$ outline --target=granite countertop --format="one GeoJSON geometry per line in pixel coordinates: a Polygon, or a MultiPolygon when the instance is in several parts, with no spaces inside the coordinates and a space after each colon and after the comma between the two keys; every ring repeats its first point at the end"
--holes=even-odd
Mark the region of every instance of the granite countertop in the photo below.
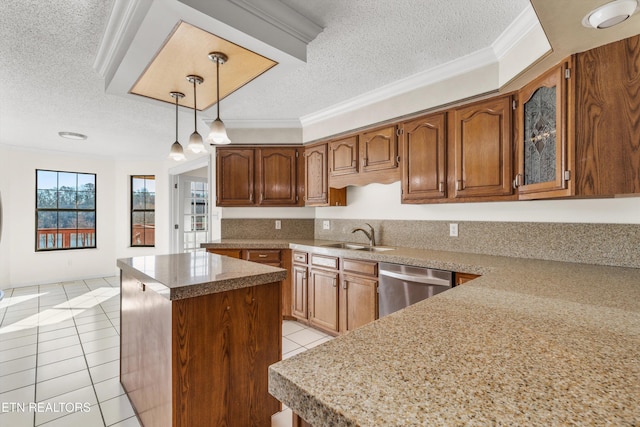
{"type": "Polygon", "coordinates": [[[197,251],[189,253],[138,257],[117,259],[117,265],[122,271],[130,274],[158,293],[172,300],[176,300],[280,281],[286,278],[287,272],[283,269],[203,252],[197,251]]]}
{"type": "MultiPolygon", "coordinates": [[[[269,386],[272,394],[314,426],[539,425],[638,425],[640,421],[640,269],[401,248],[391,252],[373,253],[316,247],[331,242],[313,241],[290,241],[288,247],[357,258],[412,264],[478,274],[482,277],[414,305],[270,367],[269,386]]],[[[221,241],[213,245],[241,244],[237,241],[221,241]]]]}

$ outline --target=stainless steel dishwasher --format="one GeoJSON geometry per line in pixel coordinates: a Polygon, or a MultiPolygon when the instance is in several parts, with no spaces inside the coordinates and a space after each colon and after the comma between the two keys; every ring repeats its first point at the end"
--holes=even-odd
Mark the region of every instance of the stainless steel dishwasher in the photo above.
{"type": "Polygon", "coordinates": [[[452,288],[453,282],[453,272],[447,271],[389,263],[379,263],[379,283],[378,287],[379,299],[379,317],[382,317],[425,299],[452,288]]]}

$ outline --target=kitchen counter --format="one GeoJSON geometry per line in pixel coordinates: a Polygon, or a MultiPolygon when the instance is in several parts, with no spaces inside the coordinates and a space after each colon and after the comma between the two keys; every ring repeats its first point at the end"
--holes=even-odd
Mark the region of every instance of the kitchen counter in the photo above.
{"type": "Polygon", "coordinates": [[[117,263],[121,270],[120,355],[120,381],[142,425],[156,427],[177,427],[215,425],[269,425],[272,415],[279,410],[280,404],[268,391],[268,367],[282,358],[281,282],[286,276],[286,270],[198,251],[190,253],[120,259],[117,263]]]}
{"type": "Polygon", "coordinates": [[[116,265],[122,270],[153,288],[155,292],[171,300],[175,300],[220,292],[284,280],[286,276],[286,270],[230,258],[214,255],[200,251],[190,253],[139,257],[119,259],[116,265]]]}
{"type": "MultiPolygon", "coordinates": [[[[637,425],[640,421],[640,269],[624,268],[402,248],[390,252],[374,253],[315,247],[329,242],[315,241],[288,243],[292,249],[321,251],[342,256],[417,265],[478,274],[482,277],[409,307],[270,367],[269,391],[313,426],[483,425],[547,425],[586,424],[637,425]]],[[[237,240],[215,244],[241,244],[237,240]]]]}

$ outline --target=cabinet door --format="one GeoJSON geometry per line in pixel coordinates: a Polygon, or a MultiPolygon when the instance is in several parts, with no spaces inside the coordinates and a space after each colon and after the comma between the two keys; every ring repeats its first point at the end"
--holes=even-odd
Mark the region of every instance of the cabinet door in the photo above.
{"type": "Polygon", "coordinates": [[[512,194],[512,118],[512,108],[511,95],[491,99],[454,110],[453,126],[454,140],[454,198],[485,196],[502,196],[512,194]]]}
{"type": "Polygon", "coordinates": [[[338,332],[338,304],[339,288],[338,286],[339,276],[338,272],[329,271],[311,268],[310,272],[309,293],[309,321],[311,325],[316,326],[330,332],[338,332]]]}
{"type": "Polygon", "coordinates": [[[242,257],[242,249],[220,248],[207,248],[206,251],[210,253],[213,253],[218,255],[227,256],[233,258],[241,259],[242,257]]]}
{"type": "Polygon", "coordinates": [[[318,145],[306,148],[305,153],[305,189],[306,205],[311,206],[326,206],[328,202],[327,151],[327,144],[318,145]]]}
{"type": "Polygon", "coordinates": [[[294,265],[293,267],[292,306],[292,315],[299,319],[305,320],[308,318],[307,303],[307,283],[308,269],[306,266],[294,265]]]}
{"type": "Polygon", "coordinates": [[[361,134],[361,144],[362,172],[368,172],[395,169],[399,168],[398,161],[398,146],[395,125],[377,129],[361,134]]]}
{"type": "Polygon", "coordinates": [[[279,148],[262,148],[256,149],[257,168],[256,175],[258,179],[257,186],[257,192],[258,198],[257,205],[262,206],[295,206],[297,202],[297,148],[291,148],[281,147],[279,148]]]}
{"type": "Polygon", "coordinates": [[[516,185],[521,199],[568,196],[572,193],[568,183],[569,174],[565,175],[565,171],[569,171],[568,163],[567,112],[567,96],[568,86],[565,73],[569,66],[569,62],[563,62],[526,86],[519,92],[518,125],[517,145],[518,153],[518,172],[516,176],[516,185]]]}
{"type": "Polygon", "coordinates": [[[446,113],[441,113],[407,122],[402,124],[403,146],[402,203],[417,203],[431,199],[445,198],[447,181],[446,168],[446,113]]]}
{"type": "Polygon", "coordinates": [[[358,135],[335,141],[329,142],[329,173],[331,177],[346,175],[357,174],[359,169],[358,166],[359,151],[358,144],[358,135]]]}
{"type": "Polygon", "coordinates": [[[377,317],[377,280],[345,275],[342,281],[342,286],[340,304],[342,325],[340,331],[345,332],[351,331],[370,322],[374,321],[377,317]]]}
{"type": "Polygon", "coordinates": [[[217,180],[217,206],[255,206],[254,189],[254,149],[224,148],[217,148],[216,176],[217,180]]]}

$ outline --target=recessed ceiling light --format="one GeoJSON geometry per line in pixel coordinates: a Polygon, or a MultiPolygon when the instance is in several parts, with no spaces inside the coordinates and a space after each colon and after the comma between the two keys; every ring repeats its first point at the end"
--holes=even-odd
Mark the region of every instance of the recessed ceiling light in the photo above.
{"type": "Polygon", "coordinates": [[[87,136],[83,134],[72,132],[58,132],[58,135],[61,137],[74,140],[86,140],[87,136]]]}
{"type": "Polygon", "coordinates": [[[590,12],[583,18],[582,22],[583,26],[590,28],[603,29],[614,26],[626,20],[632,15],[634,14],[638,6],[638,0],[617,0],[606,4],[590,12]]]}

